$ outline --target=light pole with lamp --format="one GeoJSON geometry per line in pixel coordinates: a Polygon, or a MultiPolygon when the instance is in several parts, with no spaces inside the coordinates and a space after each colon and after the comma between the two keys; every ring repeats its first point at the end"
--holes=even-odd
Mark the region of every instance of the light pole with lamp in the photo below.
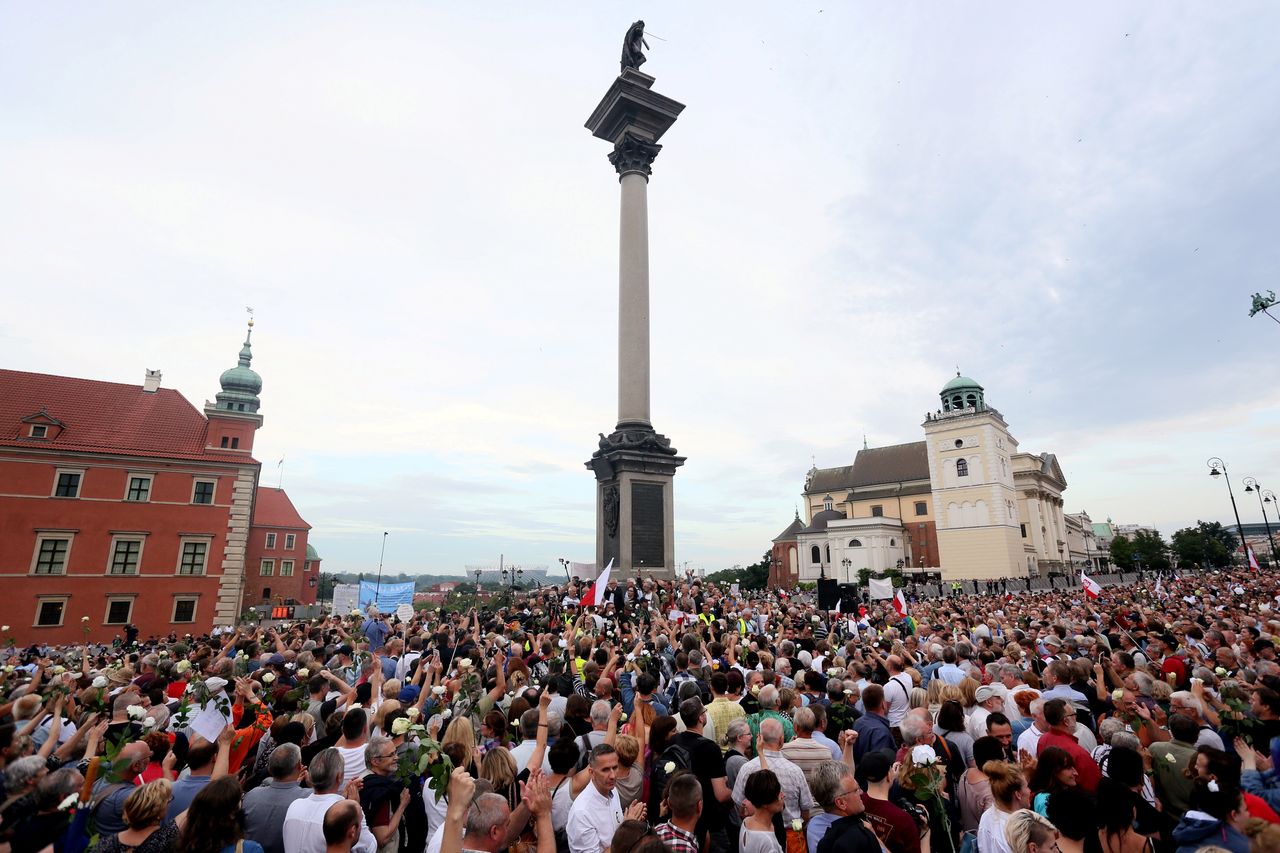
{"type": "Polygon", "coordinates": [[[523,569],[516,565],[507,568],[503,568],[501,573],[504,586],[508,586],[508,577],[509,579],[509,587],[513,595],[518,586],[518,579],[523,577],[523,569]]]}
{"type": "MultiPolygon", "coordinates": [[[[1248,561],[1248,549],[1243,528],[1238,511],[1225,462],[1217,457],[1211,457],[1206,463],[1210,468],[1210,476],[1216,478],[1221,475],[1225,478],[1234,515],[1237,522],[1237,531],[1239,535],[1241,545],[1244,549],[1246,565],[1248,561]]],[[[1232,563],[1234,566],[1234,554],[1232,554],[1232,563]]]]}
{"type": "Polygon", "coordinates": [[[1241,482],[1244,482],[1246,492],[1256,492],[1258,497],[1270,548],[1272,567],[1276,562],[1276,548],[1272,535],[1266,510],[1265,501],[1262,488],[1255,478],[1251,477],[1247,477],[1241,482]]]}
{"type": "Polygon", "coordinates": [[[562,565],[566,573],[566,582],[569,583],[571,582],[570,571],[569,567],[571,562],[566,558],[558,558],[558,560],[562,565]]]}
{"type": "Polygon", "coordinates": [[[850,558],[843,558],[841,563],[845,571],[846,577],[846,583],[851,582],[851,578],[849,573],[852,562],[850,558]]]}
{"type": "Polygon", "coordinates": [[[481,580],[482,570],[478,568],[474,570],[474,574],[476,578],[477,590],[477,598],[479,597],[481,590],[481,580]]]}

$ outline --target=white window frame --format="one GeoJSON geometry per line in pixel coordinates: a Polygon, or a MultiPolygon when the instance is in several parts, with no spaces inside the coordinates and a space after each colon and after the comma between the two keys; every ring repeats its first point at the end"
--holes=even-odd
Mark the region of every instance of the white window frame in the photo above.
{"type": "Polygon", "coordinates": [[[279,567],[279,577],[294,577],[295,561],[291,560],[281,560],[279,567]]]}
{"type": "Polygon", "coordinates": [[[274,532],[267,532],[265,536],[265,541],[264,546],[266,550],[273,550],[276,548],[277,540],[277,534],[274,532]]]}
{"type": "Polygon", "coordinates": [[[106,601],[102,623],[105,626],[123,626],[132,623],[132,612],[137,599],[137,594],[110,594],[106,596],[106,601]],[[108,619],[110,615],[111,608],[114,603],[126,601],[129,605],[128,612],[124,621],[118,622],[109,622],[108,619]]]}
{"type": "Polygon", "coordinates": [[[28,438],[47,439],[48,435],[48,424],[30,424],[29,429],[28,438]],[[37,434],[37,430],[41,430],[39,434],[37,434]]]}
{"type": "Polygon", "coordinates": [[[208,572],[208,565],[210,553],[212,548],[213,535],[186,535],[179,538],[179,544],[175,574],[184,577],[198,577],[205,576],[208,572]],[[197,543],[205,545],[204,559],[199,572],[182,572],[186,546],[197,543]]]}
{"type": "Polygon", "coordinates": [[[271,577],[275,576],[275,559],[262,559],[260,562],[260,577],[271,577]]]}
{"type": "Polygon", "coordinates": [[[56,468],[53,480],[53,484],[50,496],[61,499],[78,499],[84,484],[85,469],[81,468],[56,468]],[[77,483],[75,495],[61,496],[57,494],[60,477],[65,474],[74,474],[79,476],[77,483]]]}
{"type": "Polygon", "coordinates": [[[123,498],[124,502],[141,503],[146,503],[150,502],[154,488],[154,474],[146,473],[129,472],[126,477],[126,486],[123,498]],[[129,494],[132,489],[134,479],[144,479],[148,481],[146,499],[130,499],[129,494]]]}
{"type": "Polygon", "coordinates": [[[51,628],[60,627],[65,624],[70,596],[69,594],[36,595],[36,605],[32,624],[32,628],[51,628]],[[55,624],[40,624],[39,618],[42,608],[47,603],[62,603],[62,609],[59,621],[55,624]]]}
{"type": "Polygon", "coordinates": [[[285,533],[284,548],[286,550],[293,550],[296,546],[296,534],[292,533],[285,533]]]}
{"type": "Polygon", "coordinates": [[[170,624],[193,624],[198,620],[199,594],[181,593],[173,594],[173,604],[171,610],[170,624]],[[177,620],[177,608],[179,603],[184,601],[191,601],[193,605],[191,619],[182,621],[177,620]]]}
{"type": "Polygon", "coordinates": [[[66,576],[75,537],[74,532],[68,531],[38,531],[32,557],[29,574],[42,577],[66,576]],[[64,539],[68,540],[63,564],[59,572],[37,572],[37,567],[39,560],[42,542],[52,539],[64,539]]]}
{"type": "Polygon", "coordinates": [[[136,577],[142,574],[141,569],[145,548],[147,534],[139,532],[137,533],[119,533],[113,534],[108,553],[105,574],[117,577],[136,577]],[[117,572],[113,571],[118,543],[135,541],[139,543],[137,561],[134,572],[117,572]]]}
{"type": "Polygon", "coordinates": [[[193,505],[208,506],[214,505],[216,501],[217,478],[194,478],[192,487],[191,502],[193,505]],[[208,503],[200,503],[196,501],[196,493],[200,483],[207,483],[212,485],[213,489],[208,503]]]}

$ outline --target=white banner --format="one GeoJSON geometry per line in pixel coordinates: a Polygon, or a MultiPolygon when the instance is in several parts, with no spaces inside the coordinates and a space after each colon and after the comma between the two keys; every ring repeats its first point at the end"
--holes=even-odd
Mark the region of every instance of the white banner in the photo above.
{"type": "Polygon", "coordinates": [[[570,575],[585,580],[595,580],[599,572],[599,568],[596,563],[588,563],[570,562],[569,567],[570,575]]]}
{"type": "Polygon", "coordinates": [[[893,584],[891,579],[883,579],[869,578],[869,592],[870,598],[874,600],[889,599],[894,597],[894,591],[893,584]]]}
{"type": "Polygon", "coordinates": [[[333,591],[330,613],[345,616],[359,608],[359,602],[360,584],[335,584],[333,591]]]}

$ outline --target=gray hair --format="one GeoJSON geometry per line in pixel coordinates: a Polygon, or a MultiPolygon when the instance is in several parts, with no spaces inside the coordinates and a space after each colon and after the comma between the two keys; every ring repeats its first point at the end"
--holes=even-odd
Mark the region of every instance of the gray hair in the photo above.
{"type": "Polygon", "coordinates": [[[809,779],[809,783],[813,796],[825,812],[829,812],[834,808],[835,800],[845,788],[845,779],[853,775],[852,771],[842,761],[828,760],[820,763],[812,770],[809,779]]]}
{"type": "Polygon", "coordinates": [[[469,837],[485,837],[496,827],[506,825],[510,817],[510,811],[508,801],[504,796],[493,793],[485,793],[474,798],[468,811],[464,834],[469,837]]]}
{"type": "Polygon", "coordinates": [[[530,708],[522,713],[519,720],[519,725],[522,737],[525,739],[532,739],[536,737],[538,725],[539,713],[539,708],[530,708]]]}
{"type": "Polygon", "coordinates": [[[329,793],[337,789],[343,779],[344,767],[342,756],[336,748],[330,747],[321,751],[314,756],[308,766],[308,775],[314,790],[321,793],[329,793]]]}
{"type": "Polygon", "coordinates": [[[784,730],[782,724],[778,719],[771,717],[766,717],[760,721],[759,733],[766,744],[780,746],[784,738],[784,730]]]}
{"type": "Polygon", "coordinates": [[[1194,694],[1189,691],[1176,691],[1171,694],[1170,699],[1171,705],[1192,710],[1197,717],[1203,715],[1203,706],[1201,702],[1194,694]]]}
{"type": "Polygon", "coordinates": [[[82,774],[73,767],[64,767],[48,774],[37,784],[36,803],[37,810],[48,811],[54,809],[69,795],[78,791],[83,784],[84,780],[82,774]]]}
{"type": "Polygon", "coordinates": [[[1135,670],[1132,675],[1139,688],[1140,693],[1146,696],[1150,697],[1152,687],[1154,683],[1153,677],[1147,673],[1139,670],[1135,670]]]}
{"type": "Polygon", "coordinates": [[[596,701],[591,705],[590,712],[590,718],[593,725],[607,725],[612,711],[612,707],[608,701],[601,699],[596,701]]]}
{"type": "Polygon", "coordinates": [[[807,707],[802,707],[794,712],[793,717],[793,724],[796,731],[799,732],[812,733],[816,728],[816,718],[813,711],[807,707]]]}
{"type": "Polygon", "coordinates": [[[275,747],[268,758],[267,769],[272,778],[279,780],[287,777],[296,771],[301,763],[301,750],[296,744],[286,743],[275,747]]]}
{"type": "MultiPolygon", "coordinates": [[[[563,717],[560,713],[549,710],[547,716],[548,736],[554,738],[560,735],[563,724],[563,717]]],[[[534,730],[535,736],[537,727],[535,722],[534,730]]],[[[536,715],[538,709],[532,709],[536,715]]]]}
{"type": "Polygon", "coordinates": [[[34,755],[21,758],[6,765],[5,786],[7,794],[13,795],[21,792],[36,780],[41,769],[46,767],[46,760],[43,756],[34,755]]]}
{"type": "Polygon", "coordinates": [[[1124,731],[1127,727],[1127,723],[1116,717],[1109,717],[1099,722],[1098,731],[1098,738],[1100,742],[1110,744],[1117,733],[1124,731]]]}
{"type": "Polygon", "coordinates": [[[1015,678],[1022,682],[1024,675],[1022,669],[1015,664],[1005,664],[1000,666],[999,671],[1000,678],[1008,677],[1015,678]]]}
{"type": "Polygon", "coordinates": [[[393,744],[392,739],[382,735],[378,735],[370,738],[367,743],[364,752],[364,758],[366,767],[372,769],[373,761],[377,758],[379,753],[384,751],[386,747],[393,744]]]}
{"type": "Polygon", "coordinates": [[[1112,736],[1110,743],[1113,748],[1127,748],[1137,752],[1141,751],[1142,747],[1141,743],[1137,735],[1127,730],[1122,730],[1112,736]]]}
{"type": "Polygon", "coordinates": [[[705,707],[699,697],[693,696],[682,701],[678,708],[678,713],[686,728],[690,728],[697,725],[701,717],[705,710],[705,707]]]}
{"type": "Polygon", "coordinates": [[[777,710],[779,701],[778,690],[775,685],[765,685],[760,691],[757,698],[758,704],[762,710],[777,710]]]}
{"type": "Polygon", "coordinates": [[[926,738],[932,729],[929,721],[917,715],[907,715],[900,724],[900,730],[904,744],[909,746],[914,745],[926,738]]]}
{"type": "Polygon", "coordinates": [[[723,736],[725,744],[730,744],[743,735],[750,733],[750,725],[746,722],[745,718],[736,718],[729,723],[723,736]]]}
{"type": "Polygon", "coordinates": [[[1036,698],[1029,703],[1028,710],[1032,716],[1038,715],[1042,713],[1047,700],[1040,698],[1036,698]]]}

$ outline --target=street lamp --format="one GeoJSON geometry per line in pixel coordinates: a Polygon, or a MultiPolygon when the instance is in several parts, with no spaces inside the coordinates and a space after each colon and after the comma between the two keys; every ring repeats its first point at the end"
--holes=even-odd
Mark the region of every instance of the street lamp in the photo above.
{"type": "Polygon", "coordinates": [[[852,562],[850,558],[844,558],[841,562],[846,574],[846,582],[851,582],[849,572],[852,562]]]}
{"type": "Polygon", "coordinates": [[[501,573],[504,586],[508,585],[508,576],[509,578],[509,587],[514,592],[518,587],[518,579],[523,577],[523,569],[514,565],[509,568],[504,568],[501,573]]]}
{"type": "Polygon", "coordinates": [[[566,558],[558,558],[558,560],[562,565],[566,573],[566,579],[567,583],[571,582],[570,571],[569,567],[571,562],[566,558]]]}
{"type": "MultiPolygon", "coordinates": [[[[1206,463],[1210,468],[1210,476],[1216,478],[1222,475],[1226,481],[1234,515],[1237,522],[1237,529],[1241,543],[1245,548],[1245,559],[1247,564],[1248,554],[1247,545],[1245,541],[1245,535],[1238,511],[1225,462],[1217,457],[1211,457],[1206,463]]],[[[1232,561],[1234,565],[1234,553],[1232,561]]]]}
{"type": "Polygon", "coordinates": [[[482,573],[481,569],[478,568],[474,570],[474,574],[476,578],[477,588],[477,595],[479,595],[481,591],[481,585],[480,581],[482,573]]]}
{"type": "Polygon", "coordinates": [[[1245,492],[1256,492],[1258,497],[1263,516],[1269,544],[1271,552],[1271,562],[1274,567],[1276,560],[1276,549],[1268,519],[1262,487],[1253,477],[1246,477],[1243,481],[1246,487],[1245,492]]]}

